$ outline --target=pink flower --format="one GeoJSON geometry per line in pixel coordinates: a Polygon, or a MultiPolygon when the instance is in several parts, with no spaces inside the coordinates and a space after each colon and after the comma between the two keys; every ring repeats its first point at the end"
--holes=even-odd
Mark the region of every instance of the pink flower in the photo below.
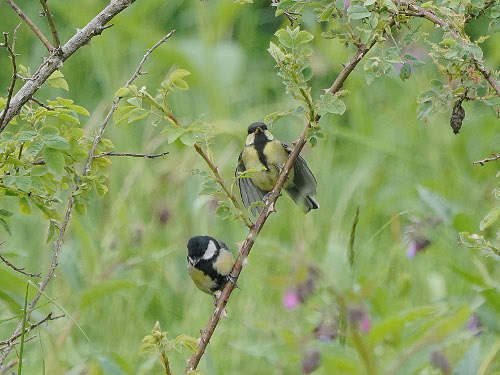
{"type": "Polygon", "coordinates": [[[282,301],[283,305],[285,309],[290,310],[294,309],[298,306],[300,302],[299,297],[296,292],[291,290],[287,290],[284,295],[282,301]]]}

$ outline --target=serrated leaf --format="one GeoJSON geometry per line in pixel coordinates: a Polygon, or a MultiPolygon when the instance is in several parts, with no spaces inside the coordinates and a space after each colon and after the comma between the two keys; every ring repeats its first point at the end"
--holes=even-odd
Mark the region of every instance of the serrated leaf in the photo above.
{"type": "Polygon", "coordinates": [[[200,191],[200,195],[211,195],[216,194],[219,192],[219,188],[215,180],[211,178],[205,181],[202,185],[202,190],[200,191]]]}
{"type": "Polygon", "coordinates": [[[222,201],[220,202],[219,202],[215,212],[216,216],[220,219],[223,220],[227,219],[231,217],[231,212],[232,212],[231,208],[227,202],[223,201],[222,201]]]}
{"type": "Polygon", "coordinates": [[[339,97],[329,93],[320,96],[320,100],[318,103],[317,113],[321,115],[328,113],[338,114],[341,115],[345,112],[346,108],[345,104],[339,97]]]}
{"type": "Polygon", "coordinates": [[[64,167],[65,163],[63,154],[58,150],[50,148],[46,148],[45,151],[45,162],[48,168],[48,169],[57,174],[61,174],[64,170],[64,167]]]}
{"type": "Polygon", "coordinates": [[[32,208],[30,203],[26,197],[21,197],[19,200],[19,210],[22,214],[26,215],[30,215],[32,211],[32,208]]]}

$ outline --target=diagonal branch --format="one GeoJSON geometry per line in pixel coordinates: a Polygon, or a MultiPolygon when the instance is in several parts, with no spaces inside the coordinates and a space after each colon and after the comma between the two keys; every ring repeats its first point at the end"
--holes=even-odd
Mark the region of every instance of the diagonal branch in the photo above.
{"type": "Polygon", "coordinates": [[[48,22],[50,27],[54,42],[55,48],[59,48],[60,46],[60,41],[57,29],[51,13],[50,10],[47,5],[47,0],[40,0],[40,3],[43,9],[43,13],[47,19],[48,22]]]}
{"type": "MultiPolygon", "coordinates": [[[[8,33],[3,33],[5,42],[0,45],[6,47],[9,53],[13,68],[13,72],[10,85],[8,89],[7,98],[5,105],[5,108],[8,108],[10,104],[15,86],[16,81],[17,77],[17,67],[15,59],[16,55],[15,50],[16,34],[20,24],[14,29],[13,34],[12,45],[9,45],[8,38],[8,33]]],[[[5,109],[0,117],[0,124],[2,123],[6,114],[5,109]]]]}
{"type": "Polygon", "coordinates": [[[106,25],[112,18],[135,2],[135,0],[112,0],[97,16],[81,29],[79,29],[73,37],[61,47],[52,51],[50,55],[40,66],[30,80],[26,81],[20,90],[13,97],[9,107],[5,107],[3,111],[6,115],[2,113],[3,121],[0,125],[0,132],[2,132],[13,117],[18,114],[21,108],[34,94],[42,85],[54,71],[60,68],[67,59],[80,48],[88,43],[95,36],[101,34],[103,30],[110,27],[106,25]]]}
{"type": "Polygon", "coordinates": [[[19,16],[32,30],[35,34],[45,46],[49,52],[52,52],[54,48],[43,34],[37,27],[21,9],[11,0],[5,0],[14,10],[19,16]]]}
{"type": "MultiPolygon", "coordinates": [[[[205,328],[201,331],[201,335],[197,347],[197,351],[189,360],[184,373],[185,375],[196,369],[221,318],[228,300],[236,285],[244,263],[250,252],[257,237],[270,214],[275,211],[275,204],[288,177],[289,173],[301,151],[305,145],[307,133],[311,126],[309,122],[305,127],[299,139],[296,143],[294,148],[290,154],[272,190],[269,194],[264,207],[254,224],[251,226],[247,236],[240,248],[239,253],[232,270],[231,275],[233,282],[228,282],[222,291],[215,308],[205,328]]],[[[368,46],[359,46],[358,50],[346,65],[330,88],[326,91],[335,95],[341,88],[349,75],[365,55],[377,43],[377,38],[374,38],[368,46]]],[[[393,26],[395,21],[390,21],[389,27],[393,26]]],[[[315,120],[319,122],[319,114],[315,120]]]]}
{"type": "MultiPolygon", "coordinates": [[[[81,179],[80,177],[74,187],[68,202],[64,220],[61,226],[59,235],[54,244],[54,250],[51,264],[45,277],[39,285],[37,293],[28,306],[26,313],[26,320],[30,318],[31,312],[35,307],[41,297],[43,292],[53,277],[55,270],[58,265],[58,261],[64,237],[72,212],[76,193],[77,193],[81,179]]],[[[83,177],[91,172],[90,165],[94,157],[95,151],[105,129],[121,98],[117,97],[114,101],[112,106],[107,114],[98,131],[88,155],[82,174],[83,177]]],[[[126,82],[125,87],[127,87],[137,78],[142,74],[141,70],[143,65],[153,51],[172,36],[175,31],[174,29],[164,37],[151,48],[146,53],[143,57],[136,70],[128,81],[126,82]]],[[[13,345],[4,349],[0,356],[0,375],[2,372],[2,366],[9,353],[13,349],[13,345]]],[[[11,336],[11,338],[19,335],[22,330],[22,323],[21,321],[11,336]]]]}

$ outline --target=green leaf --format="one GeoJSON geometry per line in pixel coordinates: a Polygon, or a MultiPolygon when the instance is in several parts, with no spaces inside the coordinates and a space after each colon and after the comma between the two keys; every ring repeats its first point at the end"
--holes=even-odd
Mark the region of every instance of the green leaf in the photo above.
{"type": "Polygon", "coordinates": [[[489,23],[488,32],[492,34],[496,33],[500,31],[500,18],[495,18],[489,23]]]}
{"type": "Polygon", "coordinates": [[[69,91],[69,87],[65,79],[64,80],[64,76],[58,69],[51,74],[47,80],[47,83],[51,86],[57,88],[61,88],[67,91],[69,91]]]}
{"type": "Polygon", "coordinates": [[[224,220],[230,218],[232,213],[232,210],[228,203],[224,201],[219,201],[215,213],[216,215],[219,219],[224,220]]]}
{"type": "Polygon", "coordinates": [[[46,148],[45,151],[45,162],[48,168],[48,169],[57,174],[61,174],[64,170],[65,161],[64,158],[63,154],[58,150],[50,148],[46,148]]]}
{"type": "Polygon", "coordinates": [[[54,236],[56,232],[56,228],[52,220],[51,219],[49,226],[46,240],[46,244],[47,244],[51,241],[54,236]]]}
{"type": "Polygon", "coordinates": [[[348,16],[352,19],[361,19],[370,17],[370,11],[363,6],[354,4],[351,4],[347,10],[347,12],[348,16]]]}
{"type": "Polygon", "coordinates": [[[127,119],[130,115],[132,111],[136,109],[136,107],[132,105],[131,106],[127,106],[119,107],[115,112],[113,116],[113,121],[115,126],[116,126],[127,119]]]}
{"type": "Polygon", "coordinates": [[[70,148],[70,144],[69,143],[65,138],[58,136],[52,136],[44,139],[44,144],[48,147],[54,149],[61,150],[65,150],[70,148]]]}
{"type": "Polygon", "coordinates": [[[0,216],[5,218],[9,217],[13,215],[13,213],[9,211],[4,209],[0,209],[0,216]]]}
{"type": "Polygon", "coordinates": [[[24,154],[27,157],[33,157],[37,155],[42,149],[44,145],[44,143],[42,140],[38,139],[37,139],[29,143],[24,154]]]}
{"type": "Polygon", "coordinates": [[[28,191],[31,186],[31,177],[29,176],[19,176],[15,179],[15,183],[18,188],[24,191],[28,191]]]}
{"type": "Polygon", "coordinates": [[[10,229],[6,221],[2,218],[0,218],[0,226],[2,226],[6,232],[7,232],[10,237],[11,234],[10,229]]]}
{"type": "Polygon", "coordinates": [[[104,184],[97,183],[96,186],[96,191],[99,196],[99,197],[103,197],[107,192],[108,190],[107,186],[103,185],[104,184]]]}
{"type": "Polygon", "coordinates": [[[167,141],[168,143],[172,143],[180,137],[185,131],[185,129],[179,126],[168,124],[162,132],[167,134],[167,141]]]}
{"type": "Polygon", "coordinates": [[[404,81],[410,78],[411,74],[411,67],[406,61],[401,68],[399,76],[402,81],[404,81]]]}
{"type": "Polygon", "coordinates": [[[127,96],[131,94],[131,90],[127,87],[123,87],[119,89],[115,92],[115,97],[123,97],[127,96]]]}
{"type": "Polygon", "coordinates": [[[26,215],[30,215],[32,211],[32,208],[30,203],[26,197],[21,197],[19,200],[19,210],[22,214],[26,215]]]}
{"type": "Polygon", "coordinates": [[[196,142],[196,135],[194,132],[187,130],[189,131],[185,131],[180,137],[180,141],[184,144],[188,146],[193,146],[196,142]]]}
{"type": "Polygon", "coordinates": [[[202,185],[202,190],[200,191],[200,195],[211,195],[219,193],[219,188],[216,181],[214,179],[210,178],[209,177],[202,185]]]}
{"type": "Polygon", "coordinates": [[[86,214],[87,210],[87,206],[86,204],[81,202],[77,202],[76,204],[75,202],[75,210],[79,215],[83,216],[86,214]]]}
{"type": "Polygon", "coordinates": [[[23,141],[27,141],[37,137],[38,135],[38,133],[34,131],[20,131],[17,135],[18,140],[23,141]]]}
{"type": "Polygon", "coordinates": [[[346,108],[345,104],[339,97],[329,93],[320,96],[320,100],[318,103],[317,113],[321,115],[328,113],[338,114],[341,115],[345,112],[346,108]]]}
{"type": "Polygon", "coordinates": [[[500,207],[495,207],[482,219],[479,225],[479,227],[480,231],[484,231],[487,228],[497,220],[499,215],[500,215],[500,207]]]}

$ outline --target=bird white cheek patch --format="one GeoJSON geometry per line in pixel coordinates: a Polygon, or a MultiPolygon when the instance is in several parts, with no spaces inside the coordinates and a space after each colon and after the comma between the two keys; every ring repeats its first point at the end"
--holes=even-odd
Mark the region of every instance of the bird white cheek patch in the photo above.
{"type": "Polygon", "coordinates": [[[204,261],[205,260],[208,260],[212,258],[214,256],[217,249],[217,248],[213,241],[209,241],[208,247],[207,248],[203,256],[204,261]]]}

